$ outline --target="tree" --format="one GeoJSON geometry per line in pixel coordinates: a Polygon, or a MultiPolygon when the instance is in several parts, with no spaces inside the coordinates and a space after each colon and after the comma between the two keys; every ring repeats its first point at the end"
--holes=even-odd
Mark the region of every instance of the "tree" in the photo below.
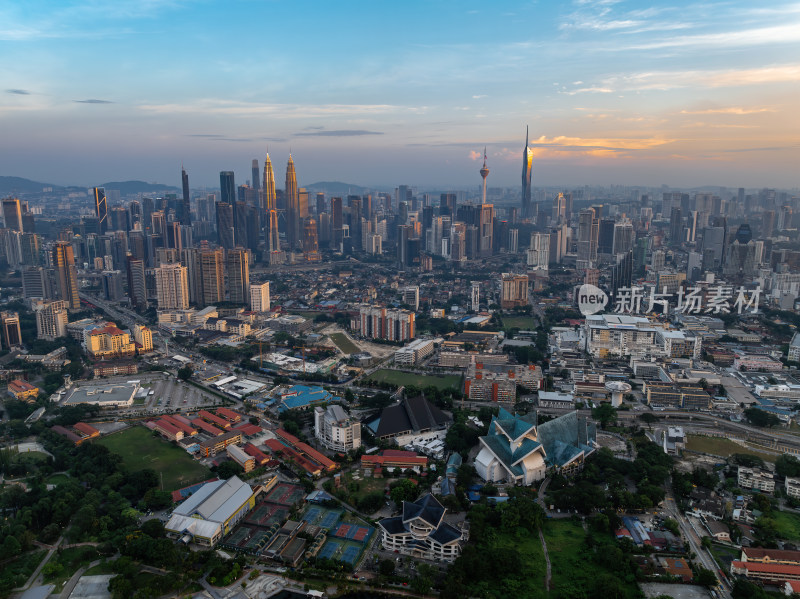
{"type": "Polygon", "coordinates": [[[417,496],[418,492],[417,485],[408,479],[402,479],[393,485],[390,491],[390,497],[397,505],[401,505],[403,501],[413,501],[417,496]]]}
{"type": "Polygon", "coordinates": [[[694,582],[699,585],[708,587],[712,587],[716,586],[719,582],[716,575],[713,571],[706,569],[707,568],[698,567],[697,572],[694,578],[694,582]]]}
{"type": "Polygon", "coordinates": [[[744,410],[744,415],[751,425],[762,427],[773,427],[780,424],[780,419],[774,415],[757,408],[748,408],[744,410]]]}
{"type": "Polygon", "coordinates": [[[389,576],[393,574],[395,569],[395,561],[391,559],[383,559],[379,564],[379,573],[384,576],[389,576]]]}
{"type": "Polygon", "coordinates": [[[782,454],[775,461],[776,471],[779,476],[790,477],[796,477],[800,476],[800,460],[788,454],[782,454]]]}
{"type": "Polygon", "coordinates": [[[616,422],[617,414],[617,410],[609,403],[603,403],[599,406],[592,409],[592,417],[600,423],[602,428],[605,429],[611,422],[616,422]]]}
{"type": "Polygon", "coordinates": [[[182,380],[186,381],[190,379],[193,374],[193,370],[192,366],[187,364],[181,368],[177,372],[177,376],[182,380]]]}

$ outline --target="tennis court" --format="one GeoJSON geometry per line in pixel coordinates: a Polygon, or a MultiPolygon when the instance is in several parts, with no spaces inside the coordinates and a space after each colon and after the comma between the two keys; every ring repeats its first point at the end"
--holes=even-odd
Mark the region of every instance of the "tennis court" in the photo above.
{"type": "Polygon", "coordinates": [[[360,555],[362,550],[362,546],[353,544],[347,544],[344,548],[339,558],[340,560],[353,564],[357,561],[360,555]]]}
{"type": "Polygon", "coordinates": [[[282,523],[288,516],[289,512],[288,508],[274,504],[262,502],[247,516],[246,521],[250,523],[265,527],[269,527],[276,523],[282,523]]]}
{"type": "Polygon", "coordinates": [[[239,547],[248,537],[252,533],[253,529],[245,526],[241,526],[234,531],[228,538],[225,543],[239,547]]]}
{"type": "Polygon", "coordinates": [[[261,549],[266,543],[270,536],[268,532],[263,530],[257,529],[251,538],[247,542],[244,546],[246,549],[254,551],[261,549]]]}
{"type": "Polygon", "coordinates": [[[321,549],[317,557],[321,558],[334,559],[334,555],[338,553],[343,544],[342,542],[333,539],[329,539],[321,549]]]}
{"type": "Polygon", "coordinates": [[[313,525],[317,525],[328,530],[332,530],[339,520],[342,514],[342,510],[331,510],[315,506],[308,506],[302,519],[313,525]]]}
{"type": "Polygon", "coordinates": [[[364,542],[371,534],[373,529],[370,527],[365,527],[354,524],[341,524],[337,529],[334,534],[335,537],[350,539],[360,542],[364,542]]]}
{"type": "Polygon", "coordinates": [[[305,494],[303,488],[297,485],[293,485],[288,483],[279,483],[267,495],[266,500],[275,503],[283,505],[293,505],[301,501],[305,494]]]}

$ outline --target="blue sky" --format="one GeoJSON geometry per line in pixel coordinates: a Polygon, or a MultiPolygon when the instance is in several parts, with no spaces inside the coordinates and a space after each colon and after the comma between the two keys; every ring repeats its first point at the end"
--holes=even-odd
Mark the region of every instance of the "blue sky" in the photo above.
{"type": "Polygon", "coordinates": [[[97,0],[72,2],[11,0],[0,5],[0,164],[0,173],[59,183],[90,185],[102,181],[134,178],[177,184],[183,162],[194,185],[218,185],[219,170],[235,170],[239,184],[249,177],[250,160],[269,152],[280,173],[291,148],[301,184],[322,180],[340,180],[358,184],[463,187],[481,182],[477,172],[484,144],[489,155],[490,185],[518,185],[526,124],[535,148],[534,184],[712,185],[796,187],[800,152],[800,120],[797,109],[800,75],[800,3],[774,2],[764,9],[752,2],[650,3],[609,0],[560,2],[342,2],[97,0]]]}

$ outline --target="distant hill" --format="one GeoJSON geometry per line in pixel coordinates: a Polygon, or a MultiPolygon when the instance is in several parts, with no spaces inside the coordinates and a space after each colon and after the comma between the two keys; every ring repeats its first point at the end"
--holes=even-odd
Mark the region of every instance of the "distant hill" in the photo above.
{"type": "Polygon", "coordinates": [[[56,186],[51,184],[38,182],[19,177],[9,176],[0,176],[0,195],[5,196],[17,194],[36,193],[42,192],[43,188],[48,187],[61,188],[61,186],[56,186]]]}
{"type": "Polygon", "coordinates": [[[313,193],[322,192],[329,196],[345,196],[349,194],[354,195],[363,195],[370,192],[374,192],[376,188],[370,188],[342,182],[318,182],[302,186],[313,193]]]}
{"type": "Polygon", "coordinates": [[[156,183],[150,183],[133,180],[135,181],[113,182],[109,182],[99,185],[107,190],[115,190],[119,191],[121,196],[132,195],[142,193],[153,193],[166,191],[171,192],[177,192],[181,190],[177,187],[156,183]]]}

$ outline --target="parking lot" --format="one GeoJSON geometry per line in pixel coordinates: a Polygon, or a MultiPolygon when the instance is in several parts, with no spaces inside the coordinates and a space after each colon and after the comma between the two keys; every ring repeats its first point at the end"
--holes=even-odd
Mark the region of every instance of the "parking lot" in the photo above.
{"type": "Polygon", "coordinates": [[[185,411],[193,411],[221,403],[221,399],[192,385],[185,383],[174,377],[171,376],[154,380],[146,385],[143,380],[143,387],[148,388],[148,394],[143,407],[148,411],[155,413],[185,411]]]}

